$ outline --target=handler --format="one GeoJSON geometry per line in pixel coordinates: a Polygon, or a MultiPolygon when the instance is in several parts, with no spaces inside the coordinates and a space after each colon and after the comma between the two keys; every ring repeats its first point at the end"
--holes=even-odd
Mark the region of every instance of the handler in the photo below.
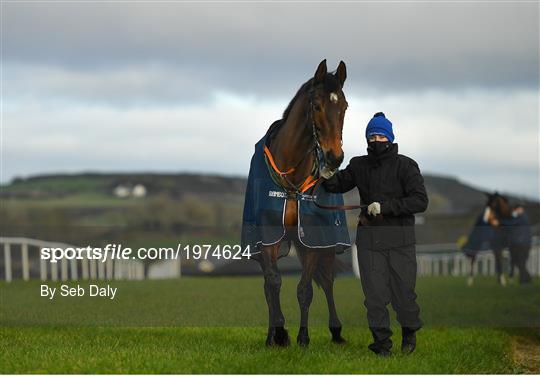
{"type": "Polygon", "coordinates": [[[417,270],[414,227],[415,219],[414,214],[425,211],[428,204],[424,181],[417,164],[414,160],[398,153],[398,144],[394,143],[392,124],[380,111],[369,122],[366,131],[366,138],[368,142],[367,155],[353,157],[346,168],[337,172],[333,177],[322,183],[329,192],[344,193],[357,186],[362,203],[369,203],[367,210],[369,221],[367,225],[358,224],[356,240],[362,287],[365,297],[364,303],[367,309],[368,323],[375,341],[367,347],[377,354],[383,356],[390,356],[392,344],[389,313],[386,306],[391,303],[402,329],[402,352],[409,354],[413,352],[416,346],[416,331],[423,326],[418,314],[420,310],[416,300],[415,286],[417,270]]]}
{"type": "Polygon", "coordinates": [[[511,257],[511,267],[510,276],[513,277],[514,266],[517,266],[519,273],[519,280],[520,284],[530,283],[532,279],[527,267],[527,261],[529,256],[532,240],[532,236],[528,217],[524,209],[524,207],[518,204],[513,209],[511,219],[504,219],[500,222],[504,225],[509,226],[508,240],[508,244],[511,257]]]}

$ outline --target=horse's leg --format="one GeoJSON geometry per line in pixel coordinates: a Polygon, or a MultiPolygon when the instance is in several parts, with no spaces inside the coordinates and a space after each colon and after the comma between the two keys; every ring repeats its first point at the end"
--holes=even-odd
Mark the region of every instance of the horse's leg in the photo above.
{"type": "Polygon", "coordinates": [[[332,252],[320,257],[319,266],[321,273],[317,273],[320,285],[324,292],[326,297],[329,313],[329,329],[332,335],[332,342],[342,344],[347,341],[341,336],[342,325],[338,317],[335,305],[333,292],[334,276],[335,253],[332,252]]]}
{"type": "Polygon", "coordinates": [[[288,334],[284,327],[285,319],[281,309],[279,296],[281,285],[281,276],[277,267],[277,257],[279,249],[279,243],[275,245],[263,247],[260,261],[264,276],[265,281],[264,286],[265,295],[269,310],[269,326],[266,344],[270,346],[275,344],[281,346],[287,346],[290,342],[288,334]]]}
{"type": "MultiPolygon", "coordinates": [[[[267,274],[268,276],[267,270],[270,270],[271,264],[267,262],[265,257],[261,257],[259,261],[261,268],[263,272],[264,280],[264,289],[265,297],[267,304],[268,308],[269,318],[268,332],[266,342],[266,346],[272,346],[274,343],[275,328],[273,324],[274,324],[274,306],[271,292],[267,285],[268,285],[267,280],[267,274]]],[[[261,253],[261,256],[264,252],[264,249],[261,253]]]]}
{"type": "Polygon", "coordinates": [[[309,251],[299,248],[298,250],[303,269],[301,277],[297,287],[297,297],[300,309],[301,316],[300,321],[300,326],[297,338],[297,343],[301,346],[307,346],[310,340],[308,330],[308,317],[309,309],[313,296],[312,279],[319,259],[319,255],[317,252],[309,251]]]}
{"type": "Polygon", "coordinates": [[[470,272],[467,283],[469,285],[467,286],[472,286],[474,282],[474,268],[475,256],[471,256],[473,257],[470,257],[470,272]]]}
{"type": "Polygon", "coordinates": [[[506,280],[503,273],[503,266],[502,249],[493,250],[493,252],[495,260],[495,265],[497,278],[497,282],[502,286],[506,286],[506,280]]]}

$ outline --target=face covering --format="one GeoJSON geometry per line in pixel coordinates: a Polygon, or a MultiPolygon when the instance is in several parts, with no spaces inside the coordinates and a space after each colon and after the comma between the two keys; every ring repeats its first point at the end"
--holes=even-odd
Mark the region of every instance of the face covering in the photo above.
{"type": "Polygon", "coordinates": [[[373,142],[368,142],[368,152],[371,152],[373,155],[378,156],[389,150],[392,144],[390,141],[371,141],[373,142]]]}

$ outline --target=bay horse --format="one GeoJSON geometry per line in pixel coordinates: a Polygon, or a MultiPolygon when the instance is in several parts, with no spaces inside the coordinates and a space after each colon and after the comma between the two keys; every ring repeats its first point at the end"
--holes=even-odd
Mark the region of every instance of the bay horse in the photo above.
{"type": "MultiPolygon", "coordinates": [[[[345,159],[342,147],[342,132],[345,112],[348,104],[342,90],[346,77],[346,64],[341,60],[335,73],[328,73],[325,59],[319,65],[313,77],[303,84],[285,110],[278,131],[271,137],[267,152],[274,169],[278,172],[279,184],[292,197],[306,187],[311,186],[321,178],[330,178],[345,159]],[[318,166],[315,178],[311,172],[318,166]]],[[[264,290],[269,313],[269,324],[266,345],[286,346],[291,343],[285,325],[285,320],[280,304],[281,275],[277,263],[281,241],[294,242],[302,268],[301,278],[297,286],[297,296],[301,315],[297,343],[302,346],[307,346],[310,340],[308,330],[308,311],[313,298],[312,279],[322,288],[326,297],[329,313],[329,327],[334,343],[345,343],[341,333],[341,324],[336,311],[333,294],[335,250],[313,250],[302,245],[296,233],[298,201],[294,198],[287,198],[283,222],[286,230],[286,236],[276,244],[262,246],[259,262],[264,275],[264,290]]]]}
{"type": "MultiPolygon", "coordinates": [[[[512,215],[512,210],[508,200],[505,196],[501,195],[497,192],[491,194],[487,194],[487,199],[482,220],[487,225],[492,228],[488,233],[488,239],[484,239],[489,242],[490,248],[494,255],[495,261],[495,267],[498,283],[502,286],[506,286],[507,282],[503,272],[503,262],[502,251],[508,246],[507,232],[506,228],[500,225],[502,221],[510,219],[512,215]]],[[[474,280],[474,265],[476,261],[476,252],[469,255],[471,268],[468,280],[468,285],[471,286],[474,280]]]]}

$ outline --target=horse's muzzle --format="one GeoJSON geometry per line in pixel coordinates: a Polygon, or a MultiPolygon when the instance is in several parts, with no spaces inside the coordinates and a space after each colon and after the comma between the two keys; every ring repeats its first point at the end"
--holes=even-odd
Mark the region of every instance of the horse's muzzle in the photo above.
{"type": "Polygon", "coordinates": [[[344,159],[344,155],[343,151],[339,156],[337,156],[333,153],[331,151],[327,151],[325,154],[326,163],[329,169],[336,169],[340,166],[344,159]]]}

